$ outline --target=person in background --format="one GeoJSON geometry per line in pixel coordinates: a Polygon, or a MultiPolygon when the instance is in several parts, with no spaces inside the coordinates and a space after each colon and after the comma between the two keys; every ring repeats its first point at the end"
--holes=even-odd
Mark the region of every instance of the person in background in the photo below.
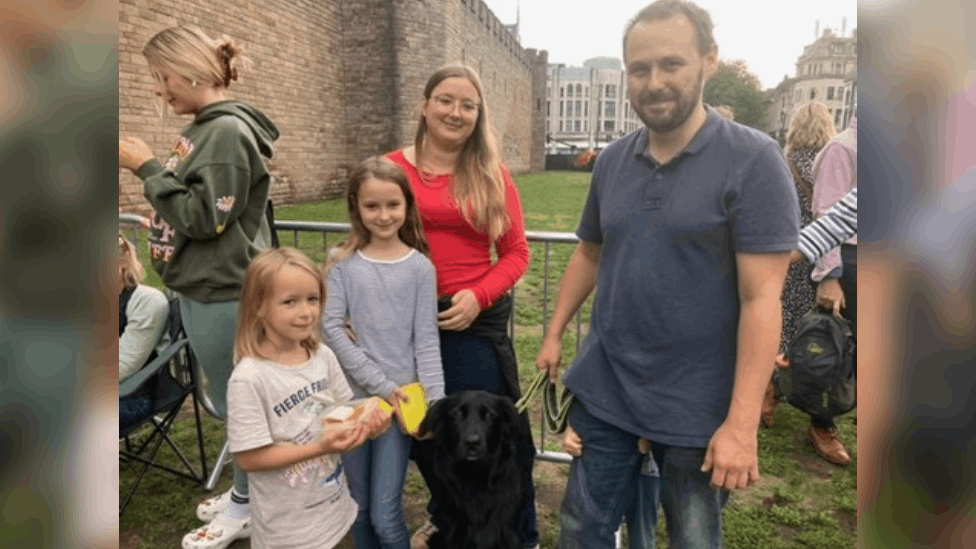
{"type": "MultiPolygon", "coordinates": [[[[816,297],[817,304],[846,319],[850,325],[855,344],[857,340],[857,232],[838,248],[829,251],[818,261],[810,277],[817,284],[816,297]]],[[[813,213],[818,217],[824,214],[857,186],[857,116],[852,119],[849,127],[835,136],[819,153],[814,163],[815,180],[813,198],[813,213]]],[[[834,417],[812,417],[808,435],[817,453],[827,461],[843,466],[852,461],[848,449],[840,439],[834,417]]],[[[857,362],[855,354],[855,376],[857,362]]]]}
{"type": "MultiPolygon", "coordinates": [[[[120,229],[119,236],[119,379],[120,383],[134,374],[156,357],[156,349],[164,330],[169,311],[168,301],[163,293],[155,288],[141,284],[145,276],[145,271],[140,262],[134,245],[125,238],[120,229]]],[[[152,395],[145,391],[119,398],[119,428],[126,428],[147,417],[151,412],[153,404],[152,395]]]]}
{"type": "MultiPolygon", "coordinates": [[[[156,158],[145,142],[136,137],[119,138],[119,165],[135,173],[144,184],[144,195],[155,210],[151,223],[150,249],[153,265],[165,285],[179,295],[181,316],[190,346],[210,382],[210,396],[218,413],[227,417],[226,388],[231,372],[237,305],[244,272],[253,256],[271,246],[271,229],[266,216],[271,177],[263,158],[271,158],[279,132],[270,119],[253,106],[229,99],[228,88],[244,65],[243,50],[229,38],[212,39],[196,27],[172,27],[157,33],[142,50],[155,81],[154,92],[163,105],[163,111],[193,117],[164,162],[156,158]]],[[[196,516],[208,523],[183,537],[183,549],[223,549],[235,540],[251,535],[247,476],[235,463],[233,489],[199,503],[196,516]]]]}
{"type": "MultiPolygon", "coordinates": [[[[817,154],[835,134],[833,120],[825,105],[819,102],[813,102],[800,106],[794,113],[790,122],[784,154],[796,185],[801,215],[801,227],[812,222],[811,203],[813,192],[813,161],[817,154]]],[[[782,296],[783,329],[780,341],[780,353],[785,353],[786,347],[793,336],[798,321],[814,304],[814,290],[809,281],[809,266],[791,265],[782,296]]],[[[767,427],[774,426],[775,410],[781,400],[778,388],[778,375],[775,369],[765,391],[761,416],[762,424],[767,427]]]]}

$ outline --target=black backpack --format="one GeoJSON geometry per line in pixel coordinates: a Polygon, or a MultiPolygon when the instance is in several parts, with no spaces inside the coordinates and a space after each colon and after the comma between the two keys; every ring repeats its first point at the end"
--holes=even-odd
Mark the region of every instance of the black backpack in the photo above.
{"type": "Polygon", "coordinates": [[[848,412],[856,407],[856,390],[855,345],[849,324],[846,320],[838,319],[824,309],[814,308],[801,318],[786,352],[791,365],[780,372],[780,389],[790,404],[812,415],[822,417],[834,417],[848,412]]]}

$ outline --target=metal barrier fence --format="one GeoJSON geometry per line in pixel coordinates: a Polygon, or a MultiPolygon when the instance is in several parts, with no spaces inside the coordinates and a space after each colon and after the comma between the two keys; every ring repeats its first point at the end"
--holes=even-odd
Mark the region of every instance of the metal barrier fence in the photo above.
{"type": "MultiPolygon", "coordinates": [[[[579,241],[575,234],[562,232],[527,231],[527,237],[530,243],[540,243],[544,245],[544,255],[542,302],[543,310],[542,319],[543,335],[547,332],[549,321],[549,298],[551,291],[550,277],[551,259],[551,248],[553,244],[575,244],[579,241]]],[[[294,236],[294,247],[302,247],[303,236],[308,237],[308,233],[321,235],[323,254],[329,249],[329,235],[335,233],[347,233],[351,227],[348,223],[275,220],[275,227],[280,237],[289,232],[294,236]]],[[[537,456],[540,460],[567,464],[571,463],[571,456],[565,452],[545,450],[545,443],[549,434],[544,420],[540,413],[540,436],[537,456]]],[[[119,213],[119,225],[124,225],[131,235],[131,240],[138,243],[141,231],[146,230],[149,220],[136,214],[119,213]]],[[[513,311],[509,324],[509,333],[514,342],[517,328],[516,321],[518,306],[518,286],[511,291],[513,302],[513,311]]],[[[582,316],[578,311],[575,318],[575,350],[579,351],[581,340],[582,316]]],[[[215,417],[220,419],[205,391],[201,391],[198,397],[206,410],[215,417]]]]}

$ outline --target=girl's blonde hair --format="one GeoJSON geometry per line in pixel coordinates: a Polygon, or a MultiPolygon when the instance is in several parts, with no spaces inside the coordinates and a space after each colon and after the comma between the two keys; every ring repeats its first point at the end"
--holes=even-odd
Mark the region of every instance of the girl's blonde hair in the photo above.
{"type": "MultiPolygon", "coordinates": [[[[495,131],[489,119],[482,85],[476,71],[464,65],[448,65],[438,70],[428,79],[424,91],[424,106],[432,99],[431,94],[440,83],[449,78],[465,78],[474,86],[479,96],[479,112],[474,131],[462,148],[456,162],[452,188],[453,197],[465,220],[475,228],[488,234],[492,242],[497,241],[509,227],[510,221],[506,207],[506,190],[501,168],[495,131]]],[[[427,130],[427,124],[422,111],[414,141],[416,167],[421,170],[423,145],[427,130]]]]}
{"type": "Polygon", "coordinates": [[[405,201],[405,220],[398,232],[400,239],[406,244],[429,256],[429,246],[426,240],[415,196],[406,175],[399,165],[381,156],[373,156],[360,163],[350,174],[346,195],[347,207],[351,228],[349,236],[330,256],[326,266],[326,272],[333,265],[350,257],[352,253],[364,247],[369,243],[371,235],[363,223],[359,208],[359,196],[362,185],[370,179],[396,184],[402,191],[405,201]]]}
{"type": "MultiPolygon", "coordinates": [[[[238,318],[234,354],[234,364],[247,357],[257,357],[268,360],[273,359],[260,353],[260,345],[266,338],[266,331],[264,321],[267,315],[268,304],[274,294],[274,282],[277,274],[284,266],[292,266],[302,269],[315,278],[320,294],[319,307],[316,324],[321,318],[326,298],[326,291],[322,274],[313,261],[300,250],[289,247],[267,249],[255,256],[245,272],[238,310],[238,318]]],[[[317,330],[313,329],[307,338],[300,345],[314,355],[321,341],[317,330]]]]}
{"type": "Polygon", "coordinates": [[[119,232],[119,261],[122,283],[126,289],[136,288],[144,279],[146,275],[145,269],[140,263],[135,245],[127,240],[120,229],[119,232]]]}
{"type": "Polygon", "coordinates": [[[152,37],[143,48],[143,53],[156,79],[160,79],[156,69],[163,69],[179,75],[193,82],[218,88],[228,88],[231,82],[238,80],[240,69],[250,66],[250,60],[243,55],[244,49],[236,44],[232,39],[222,36],[215,40],[195,26],[179,26],[165,29],[152,37]]]}
{"type": "Polygon", "coordinates": [[[812,196],[812,185],[803,178],[790,159],[791,154],[795,149],[811,148],[819,151],[824,146],[836,135],[833,120],[827,107],[822,103],[815,101],[802,105],[796,109],[790,121],[784,152],[784,156],[796,182],[807,196],[812,196]]]}

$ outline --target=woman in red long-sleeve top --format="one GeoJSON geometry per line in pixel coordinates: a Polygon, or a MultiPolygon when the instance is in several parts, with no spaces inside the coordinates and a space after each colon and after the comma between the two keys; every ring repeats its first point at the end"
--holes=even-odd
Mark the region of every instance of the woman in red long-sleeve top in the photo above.
{"type": "MultiPolygon", "coordinates": [[[[516,399],[520,396],[517,359],[506,327],[513,309],[509,292],[528,267],[530,255],[519,191],[506,168],[502,165],[477,73],[466,66],[450,65],[432,74],[424,88],[424,100],[414,144],[387,156],[404,169],[415,192],[436,273],[439,302],[439,324],[446,393],[479,389],[516,399]],[[492,245],[497,253],[497,262],[492,262],[492,245]]],[[[533,488],[529,474],[522,516],[525,547],[534,547],[539,542],[533,488]]],[[[435,500],[427,507],[433,518],[414,535],[412,549],[422,549],[441,520],[435,500]]],[[[425,462],[425,445],[415,443],[413,456],[428,484],[432,481],[425,462]]],[[[531,472],[532,462],[524,465],[531,472]]]]}

